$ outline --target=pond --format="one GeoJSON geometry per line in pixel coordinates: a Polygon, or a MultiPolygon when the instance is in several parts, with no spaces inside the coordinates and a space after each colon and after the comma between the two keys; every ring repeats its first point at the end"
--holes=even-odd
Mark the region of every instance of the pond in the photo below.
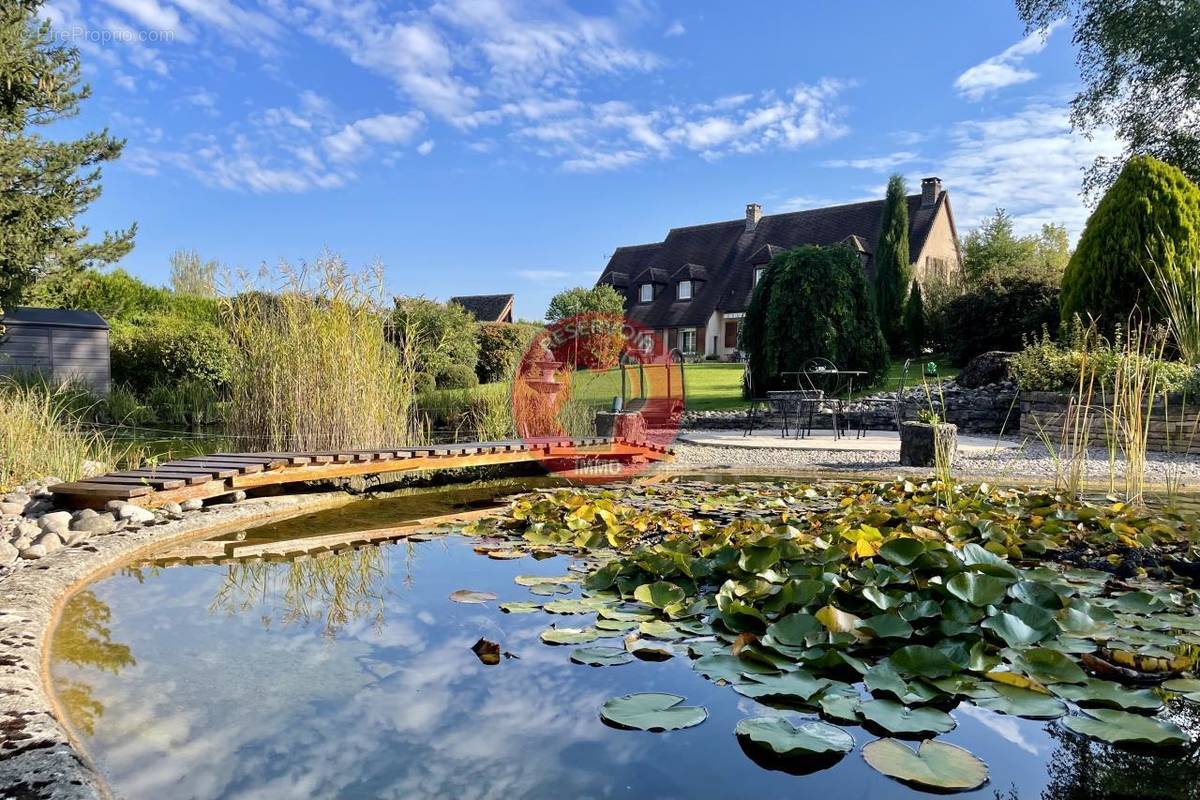
{"type": "MultiPolygon", "coordinates": [[[[51,668],[55,691],[75,730],[117,796],[124,798],[562,798],[566,797],[765,798],[835,796],[841,798],[928,797],[928,793],[885,777],[863,761],[863,747],[886,733],[841,723],[855,745],[844,757],[782,761],[733,735],[740,720],[760,715],[781,716],[795,723],[818,718],[813,708],[771,706],[702,677],[683,644],[665,645],[675,657],[596,667],[572,662],[573,645],[549,645],[540,638],[547,627],[587,627],[597,614],[504,613],[500,604],[580,599],[579,574],[596,566],[586,556],[502,551],[486,536],[448,531],[314,559],[153,568],[132,566],[96,582],[70,600],[54,637],[51,668]],[[708,713],[700,725],[666,732],[620,729],[603,721],[599,710],[609,699],[640,692],[672,693],[708,713]],[[472,649],[482,639],[500,646],[498,660],[472,649]],[[450,596],[461,589],[480,593],[481,603],[456,602],[450,596]]],[[[1197,763],[1190,748],[1161,752],[1118,748],[1073,734],[1059,722],[1023,719],[962,702],[949,709],[956,726],[936,740],[961,746],[986,763],[991,779],[966,797],[1027,798],[1197,797],[1197,763]]],[[[274,541],[396,522],[400,499],[249,531],[241,541],[274,541]]],[[[1164,714],[1188,732],[1200,729],[1198,707],[1174,698],[1164,714]]],[[[621,630],[585,644],[622,647],[621,630]]],[[[509,486],[475,493],[468,506],[512,490],[509,486]]],[[[442,513],[457,506],[445,497],[427,505],[442,513]]]]}

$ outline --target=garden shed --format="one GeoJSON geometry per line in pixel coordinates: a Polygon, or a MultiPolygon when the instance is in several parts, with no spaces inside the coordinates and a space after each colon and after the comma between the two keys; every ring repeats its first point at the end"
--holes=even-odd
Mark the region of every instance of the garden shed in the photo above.
{"type": "Polygon", "coordinates": [[[19,373],[38,372],[56,384],[80,382],[96,393],[107,394],[111,385],[109,337],[109,326],[99,314],[89,311],[18,307],[7,311],[0,322],[5,331],[0,341],[0,375],[19,373]]]}

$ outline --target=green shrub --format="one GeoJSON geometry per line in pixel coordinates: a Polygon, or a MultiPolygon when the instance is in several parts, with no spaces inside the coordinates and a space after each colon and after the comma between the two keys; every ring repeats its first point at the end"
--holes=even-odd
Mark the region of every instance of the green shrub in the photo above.
{"type": "Polygon", "coordinates": [[[75,273],[59,273],[35,285],[30,299],[32,303],[50,307],[89,310],[96,312],[111,324],[140,322],[163,316],[216,325],[219,320],[219,304],[215,298],[176,293],[164,288],[150,286],[121,269],[104,272],[92,270],[75,273]]]}
{"type": "Polygon", "coordinates": [[[1130,159],[1091,215],[1063,277],[1061,318],[1068,321],[1075,315],[1095,318],[1103,331],[1110,332],[1127,321],[1133,308],[1140,308],[1150,320],[1162,319],[1162,310],[1147,277],[1154,273],[1155,265],[1193,259],[1200,251],[1200,189],[1176,168],[1148,156],[1138,156],[1130,159]]]}
{"type": "Polygon", "coordinates": [[[506,380],[517,364],[539,327],[518,324],[500,323],[485,323],[477,326],[475,334],[478,352],[476,371],[479,383],[492,383],[506,380]]]}
{"type": "Polygon", "coordinates": [[[115,381],[126,384],[137,393],[145,394],[154,386],[192,380],[206,384],[214,392],[225,390],[231,375],[234,354],[229,338],[223,330],[215,325],[171,317],[157,317],[139,325],[119,324],[112,326],[111,341],[112,374],[115,381]]]}
{"type": "Polygon", "coordinates": [[[1007,283],[983,282],[945,304],[938,327],[943,330],[943,344],[955,362],[961,365],[980,353],[995,350],[1015,351],[1021,348],[1026,337],[1033,336],[1044,327],[1058,327],[1058,287],[1050,282],[1027,279],[1015,279],[1007,283]]]}
{"type": "Polygon", "coordinates": [[[781,379],[781,372],[801,370],[811,358],[827,358],[843,369],[863,370],[868,377],[861,385],[875,384],[888,367],[888,349],[881,333],[858,254],[846,247],[826,247],[804,246],[774,257],[756,287],[744,320],[739,347],[750,355],[750,367],[756,395],[770,389],[795,386],[795,378],[781,379]]]}
{"type": "Polygon", "coordinates": [[[440,369],[435,377],[435,386],[439,389],[467,389],[477,386],[479,382],[474,369],[463,364],[447,364],[440,369]]]}
{"type": "MultiPolygon", "coordinates": [[[[477,324],[473,316],[457,303],[443,304],[420,297],[396,297],[389,327],[389,335],[400,354],[402,363],[414,373],[441,376],[447,374],[447,368],[453,364],[475,374],[479,351],[475,332],[477,324]]],[[[465,370],[459,369],[453,372],[459,377],[465,370]]]]}
{"type": "MultiPolygon", "coordinates": [[[[1009,360],[1010,373],[1021,389],[1027,391],[1071,392],[1079,386],[1082,374],[1095,375],[1097,393],[1112,387],[1120,363],[1130,360],[1127,351],[1120,346],[1120,330],[1116,336],[1117,343],[1113,344],[1088,334],[1076,317],[1071,326],[1064,326],[1058,341],[1051,337],[1048,328],[1044,328],[1039,336],[1029,338],[1023,349],[1009,360]]],[[[1156,375],[1155,384],[1159,391],[1180,392],[1193,396],[1200,390],[1200,369],[1178,361],[1143,359],[1139,362],[1151,367],[1156,375]]]]}

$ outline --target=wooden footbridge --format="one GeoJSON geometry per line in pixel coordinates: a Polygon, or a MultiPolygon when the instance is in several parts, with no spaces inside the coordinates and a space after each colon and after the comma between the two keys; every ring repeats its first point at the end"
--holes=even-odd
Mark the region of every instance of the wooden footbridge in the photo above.
{"type": "Polygon", "coordinates": [[[295,453],[276,452],[217,454],[185,458],[136,469],[119,471],[49,487],[61,506],[103,508],[109,501],[118,500],[149,507],[195,499],[205,499],[293,483],[316,482],[356,476],[443,470],[539,461],[556,474],[603,477],[605,465],[668,460],[674,455],[665,445],[614,438],[595,437],[578,439],[554,438],[469,443],[415,447],[295,453]]]}

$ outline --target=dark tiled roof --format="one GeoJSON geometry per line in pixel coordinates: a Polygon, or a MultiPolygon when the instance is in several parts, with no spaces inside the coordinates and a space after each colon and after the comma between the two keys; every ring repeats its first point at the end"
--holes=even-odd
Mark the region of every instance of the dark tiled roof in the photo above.
{"type": "Polygon", "coordinates": [[[450,297],[450,302],[461,305],[480,322],[495,322],[503,320],[511,311],[514,300],[514,294],[495,294],[493,295],[479,295],[450,297]]]}
{"type": "Polygon", "coordinates": [[[43,308],[37,307],[16,307],[6,311],[0,320],[0,324],[15,325],[38,325],[98,329],[106,329],[110,327],[103,318],[93,311],[43,308]]]}
{"type": "MultiPolygon", "coordinates": [[[[599,280],[626,289],[628,317],[653,328],[703,326],[714,311],[742,311],[749,304],[755,266],[764,264],[777,254],[800,245],[827,245],[846,244],[861,252],[869,278],[873,272],[872,252],[881,226],[884,200],[877,200],[761,217],[753,231],[747,231],[743,219],[672,229],[661,243],[616,248],[599,280]],[[678,281],[681,268],[692,265],[705,265],[706,280],[695,288],[692,301],[676,301],[674,290],[660,290],[651,303],[638,303],[638,283],[659,282],[663,272],[678,281]],[[616,283],[617,275],[634,276],[626,288],[616,283]]],[[[910,225],[910,262],[915,261],[923,248],[939,208],[948,201],[944,190],[933,205],[923,207],[921,194],[907,196],[910,225]]]]}
{"type": "Polygon", "coordinates": [[[676,281],[689,279],[695,281],[703,281],[708,279],[708,274],[705,267],[697,264],[689,263],[682,266],[671,275],[671,280],[676,281]]]}

